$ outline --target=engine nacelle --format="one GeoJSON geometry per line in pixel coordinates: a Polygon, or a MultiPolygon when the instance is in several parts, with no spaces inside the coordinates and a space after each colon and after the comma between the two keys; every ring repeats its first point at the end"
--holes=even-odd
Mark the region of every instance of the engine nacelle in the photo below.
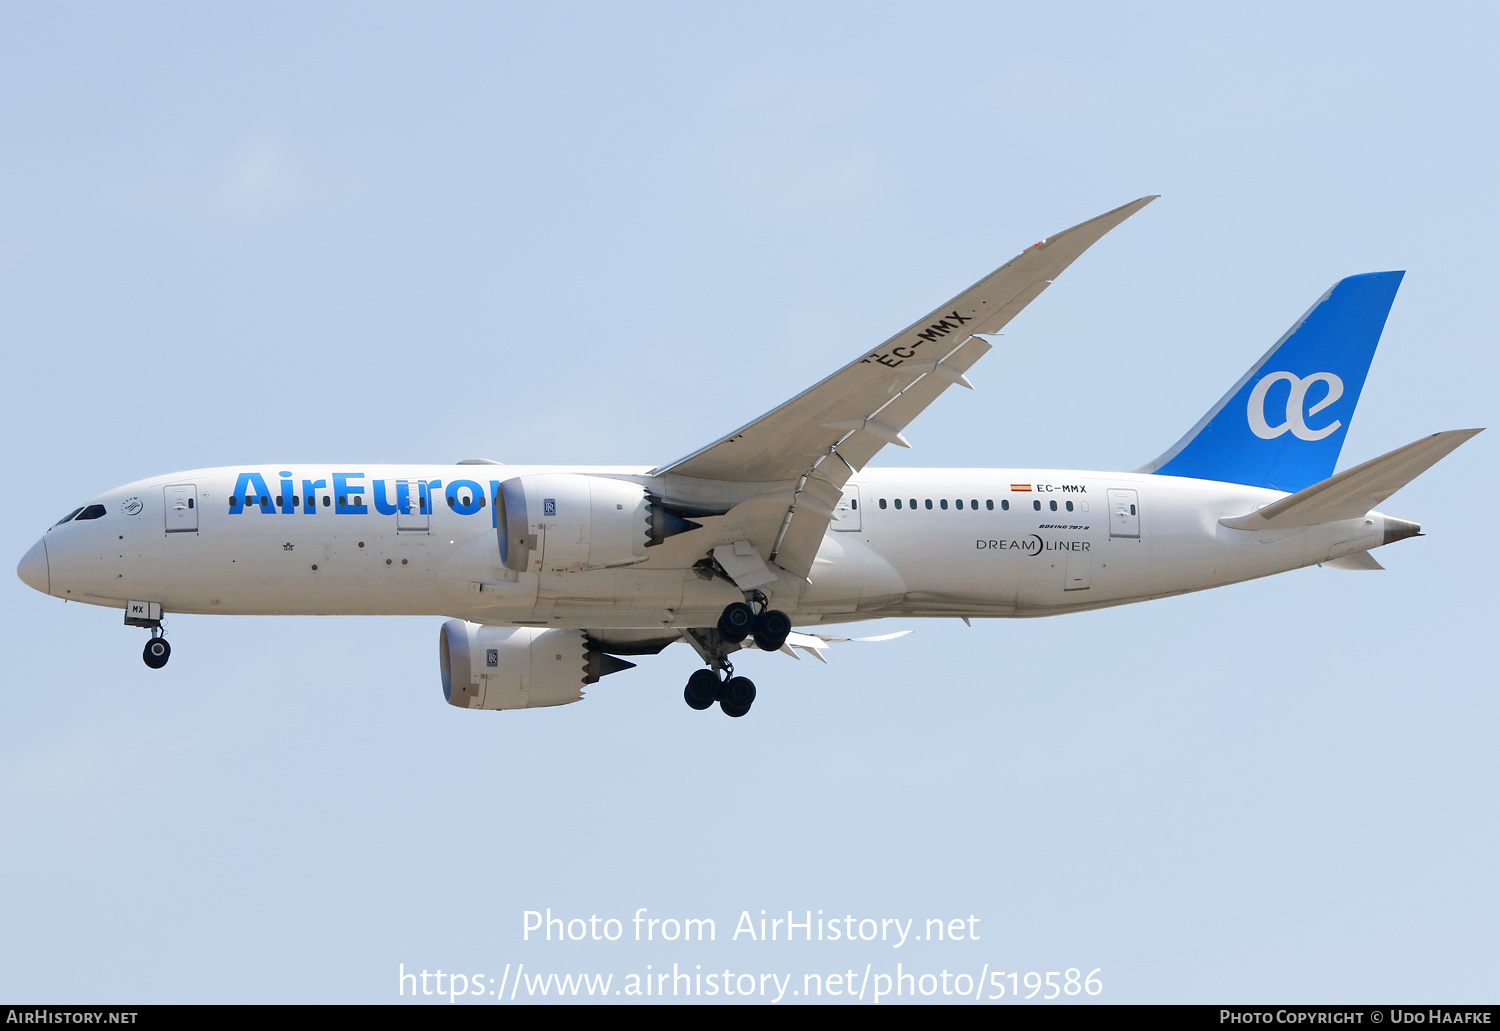
{"type": "Polygon", "coordinates": [[[635,564],[646,560],[646,547],[698,525],[663,507],[639,484],[609,478],[574,474],[536,474],[502,481],[497,502],[497,532],[502,563],[513,572],[561,572],[604,569],[635,564]]]}
{"type": "Polygon", "coordinates": [[[518,709],[566,704],[582,699],[584,685],[595,683],[603,676],[631,667],[635,664],[604,653],[590,643],[582,630],[487,626],[451,618],[440,629],[440,659],[444,696],[452,706],[478,709],[518,709]]]}

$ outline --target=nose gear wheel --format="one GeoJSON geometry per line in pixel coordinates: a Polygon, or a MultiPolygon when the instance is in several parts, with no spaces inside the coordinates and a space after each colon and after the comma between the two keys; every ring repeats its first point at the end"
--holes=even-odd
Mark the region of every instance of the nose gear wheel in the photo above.
{"type": "Polygon", "coordinates": [[[171,649],[169,644],[164,637],[154,636],[146,643],[143,653],[143,659],[146,665],[153,669],[160,669],[166,665],[170,657],[171,649]]]}

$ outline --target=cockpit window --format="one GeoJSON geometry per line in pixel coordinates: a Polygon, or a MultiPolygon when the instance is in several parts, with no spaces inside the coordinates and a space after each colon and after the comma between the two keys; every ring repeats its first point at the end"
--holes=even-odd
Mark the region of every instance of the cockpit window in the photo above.
{"type": "Polygon", "coordinates": [[[68,514],[58,521],[54,526],[59,526],[72,520],[85,510],[81,506],[68,514]]]}
{"type": "Polygon", "coordinates": [[[106,514],[106,508],[102,505],[97,504],[86,507],[74,517],[79,521],[97,519],[106,514]]]}

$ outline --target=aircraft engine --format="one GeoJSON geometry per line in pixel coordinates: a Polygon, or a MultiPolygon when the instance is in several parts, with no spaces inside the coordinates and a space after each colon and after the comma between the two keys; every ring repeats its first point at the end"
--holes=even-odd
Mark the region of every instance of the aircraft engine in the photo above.
{"type": "Polygon", "coordinates": [[[646,561],[646,548],[699,525],[665,508],[640,485],[622,480],[577,474],[538,474],[509,479],[501,483],[497,508],[497,531],[502,562],[513,572],[561,572],[612,568],[646,561]]]}
{"type": "Polygon", "coordinates": [[[581,630],[486,626],[451,618],[440,629],[440,662],[445,699],[454,706],[478,709],[518,709],[566,704],[582,699],[584,686],[595,683],[604,676],[636,665],[598,650],[581,630]]]}

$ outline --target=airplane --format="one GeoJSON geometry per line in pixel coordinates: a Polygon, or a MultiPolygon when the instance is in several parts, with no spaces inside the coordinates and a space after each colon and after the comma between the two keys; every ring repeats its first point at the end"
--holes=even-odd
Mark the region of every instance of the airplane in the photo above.
{"type": "Polygon", "coordinates": [[[512,466],[475,458],[452,465],[272,465],[200,469],[140,480],[97,495],[53,525],[19,562],[18,576],[37,591],[65,600],[123,608],[125,624],[150,630],[144,662],[159,669],[170,659],[163,618],[171,614],[426,614],[443,616],[438,654],[444,697],[457,708],[504,710],[576,703],[586,687],[680,641],[704,661],[683,688],[686,704],[740,718],[750,711],[758,689],[730,660],[740,650],[820,654],[838,638],[811,632],[815,627],[893,617],[1040,617],[1168,597],[1314,565],[1375,571],[1372,549],[1420,534],[1420,525],[1373,509],[1480,429],[1439,432],[1337,474],[1333,471],[1403,272],[1376,272],[1339,280],[1173,447],[1135,472],[871,467],[885,446],[910,447],[902,431],[949,387],[973,388],[967,376],[1003,328],[1096,241],[1156,198],[1149,195],[1048,238],[773,411],[676,461],[654,467],[512,466]]]}

